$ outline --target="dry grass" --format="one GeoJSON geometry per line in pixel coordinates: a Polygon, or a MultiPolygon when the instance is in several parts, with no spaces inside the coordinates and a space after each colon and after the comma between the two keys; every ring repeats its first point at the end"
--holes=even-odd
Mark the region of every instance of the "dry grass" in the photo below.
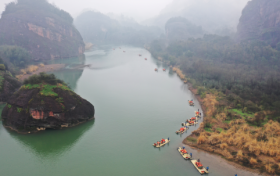
{"type": "MultiPolygon", "coordinates": [[[[200,125],[199,129],[195,131],[195,135],[199,135],[197,142],[197,144],[205,144],[201,147],[207,151],[218,153],[228,159],[232,159],[239,162],[245,161],[249,161],[250,165],[255,168],[259,168],[264,166],[267,172],[271,174],[275,173],[275,169],[277,168],[274,164],[278,165],[280,169],[280,124],[276,121],[269,121],[262,127],[250,126],[244,119],[237,116],[231,116],[227,117],[227,114],[229,114],[229,110],[227,108],[221,109],[217,100],[217,96],[215,92],[210,94],[206,94],[206,96],[203,100],[203,105],[207,107],[204,118],[204,122],[200,125]],[[223,128],[224,130],[220,133],[214,129],[213,132],[206,132],[204,128],[206,124],[210,124],[212,129],[223,128]],[[229,151],[234,151],[238,153],[233,157],[229,151]],[[230,123],[227,122],[228,118],[230,118],[230,123]],[[263,162],[258,162],[259,159],[263,162]]],[[[272,112],[267,111],[263,114],[271,114],[272,112]]],[[[177,72],[177,68],[173,68],[176,72],[177,72]]]]}
{"type": "Polygon", "coordinates": [[[39,66],[43,68],[45,65],[42,63],[40,63],[39,66]]]}
{"type": "Polygon", "coordinates": [[[224,149],[228,148],[228,144],[226,143],[222,143],[221,145],[220,143],[220,148],[223,149],[224,149]]]}
{"type": "Polygon", "coordinates": [[[182,71],[178,68],[177,67],[173,67],[173,71],[177,73],[177,75],[181,78],[179,79],[185,80],[185,76],[182,71]]]}
{"type": "Polygon", "coordinates": [[[207,140],[207,138],[203,135],[201,135],[198,137],[197,144],[202,144],[206,142],[207,140]]]}
{"type": "Polygon", "coordinates": [[[250,161],[249,161],[251,165],[254,165],[258,163],[256,159],[252,158],[250,158],[250,161]]]}
{"type": "Polygon", "coordinates": [[[243,158],[243,154],[242,150],[240,150],[237,152],[237,156],[236,154],[237,159],[241,160],[243,158]]]}
{"type": "Polygon", "coordinates": [[[24,76],[22,75],[16,75],[17,80],[18,79],[20,79],[24,76]]]}
{"type": "Polygon", "coordinates": [[[266,164],[268,165],[265,165],[266,171],[271,174],[273,174],[275,172],[272,168],[270,164],[266,164]]]}
{"type": "Polygon", "coordinates": [[[27,66],[29,67],[23,70],[27,72],[25,73],[32,73],[38,70],[38,66],[34,65],[29,65],[31,66],[27,66]]]}

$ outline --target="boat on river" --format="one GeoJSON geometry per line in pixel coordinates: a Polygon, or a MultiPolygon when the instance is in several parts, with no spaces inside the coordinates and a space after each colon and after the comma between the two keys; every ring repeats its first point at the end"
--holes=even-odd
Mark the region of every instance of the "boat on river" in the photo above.
{"type": "Polygon", "coordinates": [[[190,106],[194,106],[194,102],[191,100],[189,100],[189,104],[190,106]]]}
{"type": "Polygon", "coordinates": [[[139,56],[142,56],[140,53],[139,56]]]}
{"type": "Polygon", "coordinates": [[[176,134],[183,134],[185,131],[186,133],[186,131],[188,127],[187,126],[183,126],[185,127],[181,127],[177,132],[176,130],[176,134]]]}
{"type": "Polygon", "coordinates": [[[199,160],[191,160],[192,163],[199,172],[201,174],[208,174],[209,173],[207,169],[206,170],[200,162],[197,161],[199,160]]]}
{"type": "Polygon", "coordinates": [[[144,59],[147,60],[147,58],[144,59]]]}
{"type": "Polygon", "coordinates": [[[199,123],[195,121],[185,121],[187,122],[183,122],[182,125],[183,126],[193,126],[199,123]]]}
{"type": "Polygon", "coordinates": [[[195,111],[195,116],[200,118],[201,116],[199,111],[195,111]]]}
{"type": "Polygon", "coordinates": [[[156,69],[155,67],[155,71],[158,71],[157,67],[156,69]]]}
{"type": "Polygon", "coordinates": [[[152,145],[157,148],[158,148],[162,147],[170,142],[169,137],[167,140],[166,138],[164,142],[161,141],[159,144],[155,143],[152,145]]]}
{"type": "Polygon", "coordinates": [[[163,71],[166,71],[166,69],[163,69],[163,71]]]}
{"type": "Polygon", "coordinates": [[[184,159],[188,160],[191,159],[190,153],[189,155],[186,150],[187,149],[184,149],[180,147],[177,149],[184,159]]]}

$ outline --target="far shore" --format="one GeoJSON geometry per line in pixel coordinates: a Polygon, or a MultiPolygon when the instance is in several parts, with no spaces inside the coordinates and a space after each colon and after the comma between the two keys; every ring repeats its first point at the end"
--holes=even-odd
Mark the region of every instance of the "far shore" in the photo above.
{"type": "Polygon", "coordinates": [[[38,70],[29,74],[22,75],[19,79],[21,81],[23,81],[29,77],[33,75],[38,74],[42,72],[48,72],[56,70],[59,70],[65,67],[65,64],[52,64],[50,65],[44,65],[44,67],[39,67],[38,70]]]}

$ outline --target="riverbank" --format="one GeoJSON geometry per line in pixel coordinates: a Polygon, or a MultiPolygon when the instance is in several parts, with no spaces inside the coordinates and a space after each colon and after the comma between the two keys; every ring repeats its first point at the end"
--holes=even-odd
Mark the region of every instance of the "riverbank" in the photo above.
{"type": "MultiPolygon", "coordinates": [[[[187,83],[189,90],[193,93],[200,104],[204,115],[204,120],[200,125],[200,126],[197,130],[192,132],[192,134],[183,140],[183,144],[184,144],[198,151],[195,153],[199,153],[199,149],[205,152],[203,154],[199,156],[195,155],[196,157],[203,158],[204,162],[212,163],[213,159],[217,161],[214,163],[219,163],[225,165],[230,168],[235,169],[233,168],[245,170],[242,173],[243,176],[252,175],[256,176],[263,175],[272,175],[270,174],[261,173],[259,170],[252,168],[243,166],[241,161],[237,161],[232,159],[232,155],[227,152],[225,152],[224,148],[219,148],[219,147],[214,150],[211,144],[205,143],[203,144],[199,141],[200,133],[205,132],[205,121],[207,118],[207,110],[211,112],[213,107],[217,106],[217,101],[214,101],[209,104],[215,105],[209,108],[205,105],[204,100],[198,93],[198,89],[194,88],[193,87],[191,83],[186,80],[188,80],[179,68],[173,68],[173,71],[177,73],[177,74],[181,79],[184,83],[187,83]],[[206,155],[206,153],[208,153],[211,155],[206,155]]],[[[235,148],[231,150],[234,154],[235,150],[237,155],[237,148],[235,148]]],[[[213,96],[215,97],[211,97],[212,99],[217,97],[213,96]]]]}
{"type": "Polygon", "coordinates": [[[21,81],[23,81],[29,77],[33,75],[38,74],[42,72],[48,72],[52,71],[59,70],[65,67],[65,64],[52,64],[50,65],[45,65],[42,67],[38,67],[38,69],[34,72],[27,74],[25,74],[17,75],[17,78],[21,81]]]}

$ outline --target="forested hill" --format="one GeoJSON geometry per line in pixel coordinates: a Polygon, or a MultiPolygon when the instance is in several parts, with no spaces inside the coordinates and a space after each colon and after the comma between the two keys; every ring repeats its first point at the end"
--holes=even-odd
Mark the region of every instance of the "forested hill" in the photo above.
{"type": "Polygon", "coordinates": [[[85,41],[94,43],[95,44],[128,44],[132,45],[141,46],[152,41],[160,36],[161,32],[159,28],[143,26],[132,20],[124,18],[118,19],[113,19],[108,16],[98,12],[88,11],[83,13],[75,19],[74,23],[77,28],[80,32],[85,41]]]}
{"type": "Polygon", "coordinates": [[[6,5],[6,8],[2,15],[0,22],[0,45],[16,45],[25,48],[31,55],[33,60],[46,60],[60,58],[64,58],[76,56],[84,53],[84,43],[82,37],[73,25],[73,19],[70,14],[48,3],[48,0],[19,0],[16,2],[12,2],[6,5]]]}
{"type": "Polygon", "coordinates": [[[155,57],[161,57],[172,66],[179,66],[184,73],[189,77],[193,79],[194,86],[202,86],[211,89],[215,89],[227,94],[232,103],[232,107],[246,108],[253,112],[257,112],[263,110],[274,110],[279,111],[280,103],[280,52],[267,45],[263,42],[250,42],[236,43],[228,37],[222,37],[214,35],[206,35],[202,38],[196,39],[190,39],[186,41],[179,41],[172,43],[166,48],[163,46],[164,41],[159,40],[152,42],[150,50],[155,57]]]}
{"type": "Polygon", "coordinates": [[[165,30],[166,36],[169,41],[184,40],[185,40],[192,37],[196,38],[198,37],[202,37],[204,33],[201,26],[197,26],[188,21],[186,18],[180,17],[173,17],[168,20],[165,26],[165,30]]]}

